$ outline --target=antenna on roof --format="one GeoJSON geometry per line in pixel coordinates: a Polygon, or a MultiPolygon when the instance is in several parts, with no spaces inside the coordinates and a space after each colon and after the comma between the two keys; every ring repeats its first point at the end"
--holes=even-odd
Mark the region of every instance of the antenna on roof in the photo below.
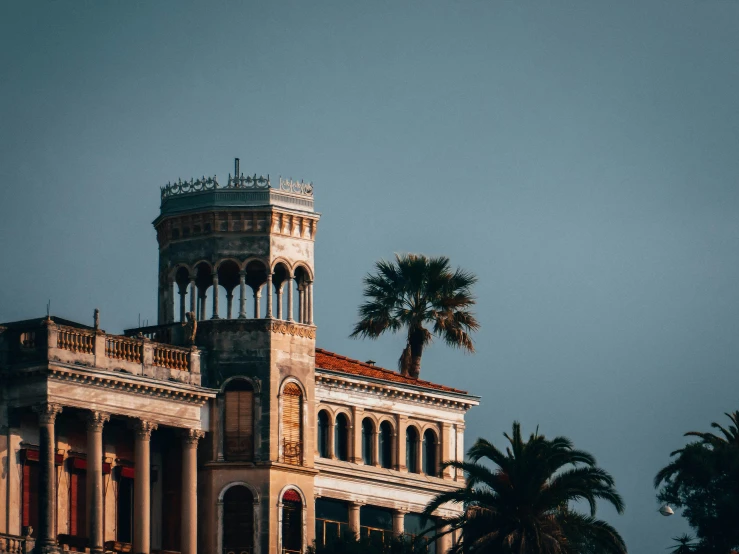
{"type": "Polygon", "coordinates": [[[234,177],[236,179],[238,179],[240,175],[240,160],[237,156],[237,158],[235,158],[235,166],[234,172],[235,170],[234,177]]]}
{"type": "Polygon", "coordinates": [[[50,319],[50,298],[47,302],[47,310],[46,308],[47,314],[47,319],[50,319]]]}

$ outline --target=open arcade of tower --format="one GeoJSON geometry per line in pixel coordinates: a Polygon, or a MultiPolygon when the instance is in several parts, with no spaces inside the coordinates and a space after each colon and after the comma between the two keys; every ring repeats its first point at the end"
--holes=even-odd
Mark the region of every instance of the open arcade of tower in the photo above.
{"type": "MultiPolygon", "coordinates": [[[[216,177],[170,183],[162,187],[160,213],[154,222],[159,249],[158,325],[125,330],[123,336],[104,332],[97,314],[90,325],[50,316],[1,324],[0,331],[0,453],[4,469],[0,477],[0,552],[169,552],[223,554],[296,554],[348,531],[382,541],[400,533],[413,537],[425,531],[420,514],[433,495],[463,485],[463,475],[452,468],[441,469],[441,460],[462,460],[465,413],[480,399],[454,388],[408,377],[316,347],[313,286],[315,276],[314,249],[320,215],[315,210],[312,184],[243,174],[236,159],[234,174],[222,185],[216,177]]],[[[445,552],[457,538],[449,534],[429,544],[429,552],[445,552]]],[[[460,508],[447,505],[434,514],[439,527],[460,508]]]]}

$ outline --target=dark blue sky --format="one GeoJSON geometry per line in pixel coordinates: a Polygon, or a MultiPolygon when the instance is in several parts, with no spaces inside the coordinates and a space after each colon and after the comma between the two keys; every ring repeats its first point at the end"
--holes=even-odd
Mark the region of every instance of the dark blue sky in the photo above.
{"type": "Polygon", "coordinates": [[[323,214],[317,239],[316,313],[319,346],[394,368],[403,340],[353,341],[347,338],[361,300],[361,279],[376,259],[402,252],[442,254],[479,275],[477,355],[467,356],[437,344],[424,356],[422,377],[468,389],[484,399],[469,415],[468,442],[481,435],[499,442],[514,418],[549,435],[566,434],[613,473],[628,505],[624,516],[601,512],[622,531],[633,554],[661,553],[685,527],[680,518],[659,517],[651,480],[688,429],[703,429],[739,406],[739,217],[739,63],[739,3],[733,0],[427,1],[419,2],[4,2],[0,8],[0,223],[4,269],[0,274],[0,321],[44,314],[48,297],[54,314],[87,322],[100,307],[104,329],[115,332],[155,316],[157,249],[151,222],[157,214],[159,186],[172,179],[217,174],[224,181],[237,155],[244,171],[314,180],[317,206],[323,214]]]}

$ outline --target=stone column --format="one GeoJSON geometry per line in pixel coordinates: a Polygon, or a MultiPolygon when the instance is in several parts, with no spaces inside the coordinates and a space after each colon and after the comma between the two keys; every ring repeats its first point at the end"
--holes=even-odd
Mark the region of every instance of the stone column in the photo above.
{"type": "Polygon", "coordinates": [[[150,524],[151,520],[150,513],[151,504],[150,491],[151,482],[150,469],[150,446],[151,432],[157,428],[157,424],[143,420],[138,420],[134,426],[135,438],[135,467],[134,490],[134,530],[133,553],[138,554],[150,554],[150,524]]]}
{"type": "Polygon", "coordinates": [[[218,310],[219,312],[219,303],[218,276],[217,272],[212,273],[213,292],[212,309],[213,313],[211,319],[219,319],[218,310]]]}
{"type": "Polygon", "coordinates": [[[87,453],[86,490],[88,512],[87,525],[87,532],[91,553],[96,554],[103,552],[104,539],[103,532],[104,527],[103,514],[104,507],[103,492],[103,427],[110,417],[107,413],[96,411],[87,413],[87,453]]]}
{"type": "Polygon", "coordinates": [[[336,459],[335,450],[335,421],[333,419],[329,421],[327,433],[328,433],[328,457],[331,459],[336,459]]]}
{"type": "Polygon", "coordinates": [[[185,315],[186,311],[186,301],[187,287],[183,287],[185,288],[179,290],[180,300],[180,321],[185,323],[186,319],[185,315]]]}
{"type": "Polygon", "coordinates": [[[396,457],[397,471],[406,472],[408,471],[406,464],[406,432],[407,418],[403,416],[396,416],[397,420],[396,425],[396,457]]]}
{"type": "Polygon", "coordinates": [[[266,290],[267,288],[267,302],[266,319],[272,319],[273,317],[272,310],[273,312],[273,289],[272,282],[273,276],[271,272],[267,274],[266,290]]]}
{"type": "Polygon", "coordinates": [[[374,428],[372,434],[372,438],[371,453],[370,455],[373,466],[378,467],[380,466],[379,453],[379,436],[376,428],[374,428]]]}
{"type": "MultiPolygon", "coordinates": [[[[438,537],[436,541],[436,550],[437,554],[447,554],[452,547],[452,543],[451,539],[452,537],[451,533],[447,533],[442,536],[438,537]]],[[[438,520],[436,528],[437,533],[449,531],[449,526],[442,520],[438,520]]]]}
{"type": "Polygon", "coordinates": [[[182,456],[182,492],[181,535],[181,554],[197,554],[197,446],[199,439],[204,436],[204,432],[196,429],[189,429],[183,433],[182,456]]]}
{"type": "Polygon", "coordinates": [[[417,440],[416,449],[417,454],[416,457],[416,468],[418,474],[424,474],[423,461],[423,450],[424,444],[423,435],[419,430],[418,442],[417,440]]]}
{"type": "Polygon", "coordinates": [[[352,419],[350,423],[352,427],[350,431],[349,460],[350,461],[357,464],[363,464],[362,447],[363,447],[362,440],[362,434],[363,427],[362,423],[364,410],[356,406],[351,406],[352,419]]]}
{"type": "Polygon", "coordinates": [[[280,286],[275,288],[275,317],[278,319],[284,319],[284,312],[282,304],[282,283],[280,283],[280,286]]]}
{"type": "Polygon", "coordinates": [[[233,293],[234,292],[231,291],[227,292],[227,319],[232,319],[232,309],[233,293]]]}
{"type": "Polygon", "coordinates": [[[37,545],[38,551],[44,554],[59,553],[59,548],[55,532],[56,512],[56,482],[55,459],[56,449],[54,424],[57,415],[63,410],[59,404],[49,403],[43,403],[33,407],[39,418],[39,440],[40,444],[39,459],[39,525],[37,545]]]}
{"type": "Polygon", "coordinates": [[[299,284],[298,287],[298,320],[297,318],[298,323],[305,323],[304,316],[305,313],[304,308],[304,284],[299,284]]]}
{"type": "Polygon", "coordinates": [[[361,503],[355,502],[348,502],[349,529],[359,537],[360,531],[360,527],[361,523],[360,514],[361,503]]]}
{"type": "Polygon", "coordinates": [[[190,276],[189,286],[190,290],[190,311],[196,314],[196,306],[197,290],[195,282],[195,276],[190,276]]]}
{"type": "Polygon", "coordinates": [[[289,276],[287,280],[287,320],[293,322],[293,277],[289,276]]]}
{"type": "Polygon", "coordinates": [[[205,320],[206,316],[206,304],[207,296],[205,292],[203,292],[201,297],[200,298],[200,309],[199,320],[205,320]]]}
{"type": "Polygon", "coordinates": [[[401,535],[404,531],[404,518],[405,512],[398,510],[394,510],[392,513],[392,526],[393,534],[397,535],[401,535]]]}
{"type": "MultiPolygon", "coordinates": [[[[441,423],[441,441],[440,456],[437,460],[437,473],[441,463],[452,460],[455,453],[452,450],[452,435],[453,431],[452,424],[448,423],[441,423]]],[[[446,466],[443,470],[441,477],[445,479],[452,479],[452,468],[446,466]]]]}
{"type": "Polygon", "coordinates": [[[239,271],[239,289],[240,295],[239,299],[240,305],[239,314],[239,318],[243,319],[247,317],[246,310],[246,296],[245,271],[239,271]]]}
{"type": "Polygon", "coordinates": [[[167,315],[167,323],[173,323],[174,321],[174,278],[168,278],[167,283],[167,307],[166,311],[167,315]]]}
{"type": "Polygon", "coordinates": [[[314,321],[313,316],[313,281],[308,282],[307,299],[307,324],[313,325],[314,321]]]}
{"type": "MultiPolygon", "coordinates": [[[[465,426],[462,424],[456,424],[456,461],[464,461],[464,432],[465,426]]],[[[455,481],[464,481],[464,472],[456,468],[454,476],[455,481]]]]}
{"type": "Polygon", "coordinates": [[[261,290],[261,286],[254,290],[254,318],[259,320],[260,316],[260,306],[261,290]]]}

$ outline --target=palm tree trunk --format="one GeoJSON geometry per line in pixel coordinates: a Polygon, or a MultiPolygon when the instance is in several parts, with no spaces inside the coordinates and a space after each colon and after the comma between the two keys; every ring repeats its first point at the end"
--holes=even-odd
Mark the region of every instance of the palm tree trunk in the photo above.
{"type": "Polygon", "coordinates": [[[409,338],[410,356],[410,364],[408,370],[408,376],[412,378],[416,379],[420,376],[421,361],[424,345],[424,337],[422,333],[416,332],[409,338]]]}
{"type": "Polygon", "coordinates": [[[408,376],[411,365],[411,348],[408,342],[404,349],[398,362],[398,364],[401,375],[408,376]]]}

